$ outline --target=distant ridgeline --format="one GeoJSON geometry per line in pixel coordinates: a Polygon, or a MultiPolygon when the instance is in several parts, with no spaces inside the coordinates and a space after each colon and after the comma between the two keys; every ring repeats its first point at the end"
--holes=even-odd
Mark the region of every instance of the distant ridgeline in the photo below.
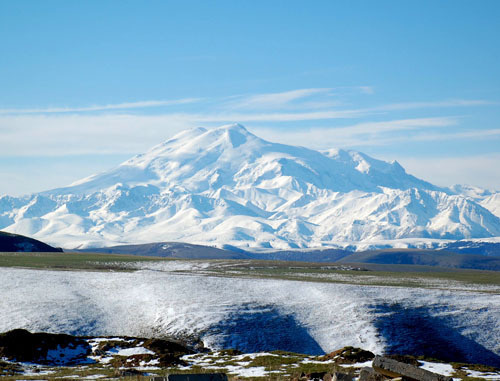
{"type": "Polygon", "coordinates": [[[0,252],[60,252],[64,251],[60,248],[56,248],[42,242],[25,236],[14,234],[4,232],[0,231],[0,252]]]}

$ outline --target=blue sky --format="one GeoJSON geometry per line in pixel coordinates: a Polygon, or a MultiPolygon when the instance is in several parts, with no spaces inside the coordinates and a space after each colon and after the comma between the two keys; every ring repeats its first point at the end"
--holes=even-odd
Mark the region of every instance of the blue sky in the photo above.
{"type": "Polygon", "coordinates": [[[442,186],[462,182],[500,190],[500,1],[202,1],[43,1],[3,0],[0,7],[0,192],[15,195],[57,187],[106,169],[169,138],[181,129],[197,126],[212,126],[238,121],[258,135],[270,140],[322,149],[338,147],[359,150],[378,158],[399,161],[409,172],[442,186]]]}

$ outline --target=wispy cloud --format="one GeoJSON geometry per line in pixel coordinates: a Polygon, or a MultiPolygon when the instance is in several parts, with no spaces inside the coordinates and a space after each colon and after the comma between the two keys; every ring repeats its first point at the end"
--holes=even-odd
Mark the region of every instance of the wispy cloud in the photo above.
{"type": "Polygon", "coordinates": [[[261,122],[265,121],[270,122],[289,122],[296,121],[321,120],[351,118],[358,117],[368,113],[365,109],[353,109],[351,110],[343,110],[321,111],[278,113],[227,113],[205,114],[191,114],[191,117],[198,122],[261,122]]]}
{"type": "Polygon", "coordinates": [[[256,133],[269,140],[284,142],[289,144],[302,145],[318,148],[376,146],[382,146],[404,142],[442,141],[465,139],[484,139],[500,137],[500,129],[462,130],[450,129],[442,130],[443,127],[457,126],[459,118],[453,117],[440,117],[438,118],[422,118],[395,120],[380,122],[361,123],[349,126],[314,128],[298,130],[287,130],[285,134],[280,130],[265,128],[256,128],[256,133]]]}
{"type": "Polygon", "coordinates": [[[93,115],[59,114],[41,115],[10,115],[0,117],[0,144],[2,148],[0,155],[5,156],[57,156],[99,153],[103,154],[140,153],[165,140],[181,130],[197,126],[195,122],[180,115],[137,115],[125,114],[93,115]]]}
{"type": "MultiPolygon", "coordinates": [[[[187,114],[141,115],[122,114],[118,115],[93,115],[53,114],[51,115],[12,115],[0,117],[0,137],[3,156],[34,155],[57,155],[103,153],[139,153],[185,129],[201,125],[207,126],[225,122],[218,118],[187,114]]],[[[447,128],[458,125],[460,118],[454,117],[438,117],[436,118],[419,118],[360,123],[342,127],[292,128],[275,128],[246,125],[251,131],[268,140],[320,149],[338,147],[382,146],[408,141],[428,141],[496,138],[500,136],[500,129],[476,130],[459,130],[447,128]]],[[[335,117],[348,117],[342,114],[335,117]]],[[[285,117],[280,114],[280,121],[285,117]]],[[[262,117],[267,121],[268,116],[262,117]]]]}
{"type": "Polygon", "coordinates": [[[373,87],[371,86],[358,86],[357,88],[359,89],[361,93],[366,94],[370,94],[370,95],[375,93],[375,91],[373,87]]]}
{"type": "Polygon", "coordinates": [[[127,102],[114,104],[100,105],[96,105],[81,107],[55,107],[39,108],[17,109],[0,109],[0,114],[41,114],[64,113],[81,113],[99,111],[106,111],[145,108],[178,105],[193,103],[201,101],[201,98],[182,98],[184,99],[170,100],[153,100],[133,102],[127,102]]]}
{"type": "MultiPolygon", "coordinates": [[[[459,125],[460,117],[446,117],[391,119],[391,111],[422,108],[470,107],[486,105],[494,103],[483,100],[445,100],[433,102],[409,102],[361,108],[347,108],[335,107],[336,97],[332,96],[339,88],[309,88],[283,92],[215,99],[187,98],[172,100],[153,100],[67,108],[63,107],[22,109],[0,109],[0,136],[3,155],[10,155],[87,153],[97,152],[106,153],[140,152],[168,138],[180,130],[198,125],[207,126],[232,122],[244,122],[249,129],[270,140],[319,148],[346,147],[369,145],[387,145],[409,140],[418,141],[449,139],[480,139],[486,136],[498,137],[498,129],[479,129],[468,131],[446,127],[459,125]],[[120,112],[114,111],[187,104],[199,102],[197,112],[175,112],[152,115],[120,112]],[[351,125],[309,128],[298,127],[293,122],[317,121],[324,126],[332,120],[353,120],[351,125]],[[297,111],[281,110],[283,106],[298,102],[297,111]],[[354,123],[374,117],[389,119],[384,121],[354,123]],[[232,103],[239,106],[234,108],[219,106],[232,103]],[[97,115],[91,111],[105,111],[97,115]]],[[[368,86],[358,86],[357,91],[370,93],[374,90],[368,86]]]]}
{"type": "Polygon", "coordinates": [[[192,117],[201,123],[206,122],[280,122],[307,121],[354,118],[372,115],[388,114],[392,111],[400,111],[418,109],[439,108],[468,107],[492,105],[497,103],[484,100],[468,100],[462,99],[427,102],[411,102],[390,104],[361,108],[340,108],[342,103],[327,97],[321,99],[309,100],[304,101],[309,90],[321,91],[330,89],[305,89],[287,93],[263,94],[258,96],[259,102],[250,99],[231,101],[230,105],[235,104],[242,105],[237,107],[224,107],[224,112],[214,113],[193,114],[192,117]],[[289,112],[269,111],[278,110],[289,103],[293,99],[302,101],[293,107],[299,111],[289,112]],[[266,97],[276,96],[275,102],[269,101],[265,107],[256,107],[252,110],[243,105],[250,104],[256,106],[260,101],[264,105],[266,97]],[[241,112],[233,112],[234,109],[241,109],[241,112]]]}
{"type": "Polygon", "coordinates": [[[314,88],[298,89],[282,92],[232,96],[229,101],[223,104],[224,108],[229,109],[264,110],[275,109],[279,109],[287,107],[294,107],[298,109],[303,109],[324,107],[328,108],[340,106],[342,102],[339,98],[346,95],[359,94],[374,94],[374,88],[370,86],[347,86],[343,87],[323,88],[314,88]],[[336,100],[331,99],[336,96],[336,100]]]}
{"type": "Polygon", "coordinates": [[[368,140],[364,138],[364,140],[354,137],[350,140],[346,140],[346,146],[354,146],[358,147],[365,146],[385,146],[410,142],[436,142],[443,141],[447,142],[455,140],[461,140],[465,139],[470,140],[478,140],[491,139],[500,137],[500,129],[491,129],[489,130],[465,131],[458,132],[454,131],[438,132],[422,132],[409,135],[398,136],[388,135],[382,135],[376,136],[368,140]]]}
{"type": "Polygon", "coordinates": [[[499,104],[495,102],[484,100],[451,99],[453,100],[430,101],[416,102],[406,102],[383,105],[376,107],[372,108],[372,110],[383,111],[389,111],[406,110],[415,109],[438,108],[461,107],[468,107],[499,104]]]}
{"type": "Polygon", "coordinates": [[[181,117],[202,123],[231,122],[291,122],[354,118],[378,114],[389,114],[389,112],[417,109],[460,107],[470,107],[497,104],[491,101],[462,99],[431,101],[394,103],[362,108],[346,107],[342,100],[342,96],[352,91],[365,94],[374,94],[374,89],[369,86],[352,86],[348,87],[318,88],[295,89],[290,91],[249,95],[240,95],[222,98],[185,98],[169,100],[150,100],[78,107],[50,107],[28,108],[0,108],[0,115],[57,114],[82,114],[101,111],[110,112],[122,110],[141,109],[182,105],[199,103],[198,112],[185,114],[181,117]]]}
{"type": "Polygon", "coordinates": [[[348,135],[357,134],[375,134],[388,131],[393,132],[404,130],[410,130],[428,127],[444,127],[457,124],[457,117],[436,117],[432,118],[419,118],[407,119],[393,120],[378,122],[367,122],[334,129],[340,134],[344,134],[348,135]]]}
{"type": "Polygon", "coordinates": [[[294,101],[312,96],[312,95],[325,94],[332,90],[329,88],[310,88],[308,89],[299,89],[290,91],[273,93],[269,93],[238,97],[227,104],[230,108],[239,109],[273,109],[282,107],[294,101]]]}
{"type": "MultiPolygon", "coordinates": [[[[477,142],[500,140],[500,128],[483,128],[467,125],[470,119],[457,116],[441,116],[447,111],[452,110],[454,115],[463,115],[462,109],[500,104],[492,101],[477,99],[460,99],[379,104],[366,104],[374,97],[363,97],[363,107],[355,107],[354,97],[373,94],[375,90],[369,86],[348,87],[311,88],[272,93],[244,95],[216,98],[187,98],[167,100],[149,100],[77,107],[46,107],[15,109],[0,108],[0,156],[16,162],[20,155],[26,157],[18,162],[34,162],[21,170],[41,184],[50,176],[68,180],[63,175],[53,176],[46,168],[44,173],[33,157],[67,157],[77,155],[92,157],[127,156],[143,152],[184,129],[199,126],[209,127],[230,122],[243,122],[250,131],[268,140],[320,149],[340,147],[353,148],[368,146],[379,147],[380,152],[402,146],[411,148],[413,144],[427,145],[421,142],[446,141],[457,141],[456,147],[462,147],[465,140],[477,142]],[[155,108],[163,108],[160,114],[155,108]]],[[[396,159],[408,167],[408,171],[440,185],[450,185],[457,182],[469,182],[479,185],[499,188],[498,155],[492,156],[429,160],[425,157],[410,158],[388,157],[384,159],[396,159]]],[[[80,172],[62,159],[68,169],[54,169],[53,173],[67,171],[69,176],[83,177],[83,173],[93,174],[92,166],[80,164],[80,172]]],[[[19,168],[11,169],[5,159],[0,171],[3,177],[18,183],[24,181],[18,176],[19,168]]],[[[32,181],[26,181],[26,191],[33,190],[32,181]]],[[[53,187],[45,183],[44,188],[53,187]]]]}
{"type": "Polygon", "coordinates": [[[266,128],[255,128],[258,134],[270,140],[285,142],[292,144],[304,145],[319,148],[346,147],[368,145],[382,145],[387,144],[395,139],[404,140],[413,139],[408,135],[404,136],[394,135],[400,132],[417,131],[421,131],[424,129],[441,128],[456,125],[459,120],[455,117],[438,117],[434,118],[421,118],[394,120],[379,122],[374,122],[360,123],[348,126],[338,127],[329,127],[313,128],[297,130],[288,130],[284,134],[282,130],[266,128]]]}

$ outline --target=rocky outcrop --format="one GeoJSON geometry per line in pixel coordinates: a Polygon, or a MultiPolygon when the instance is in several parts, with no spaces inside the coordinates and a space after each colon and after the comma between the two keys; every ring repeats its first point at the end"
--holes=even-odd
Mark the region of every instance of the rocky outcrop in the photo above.
{"type": "Polygon", "coordinates": [[[138,366],[142,363],[153,361],[162,367],[167,367],[184,364],[180,357],[189,354],[194,354],[193,350],[182,344],[171,340],[161,339],[145,339],[130,337],[98,338],[80,337],[63,334],[43,333],[32,333],[23,329],[17,329],[0,334],[0,359],[19,362],[26,362],[45,365],[71,365],[93,363],[100,357],[114,357],[109,363],[116,368],[132,368],[138,366]],[[139,350],[138,354],[133,352],[139,350]]]}
{"type": "Polygon", "coordinates": [[[52,364],[65,365],[81,363],[91,352],[91,347],[84,339],[64,334],[38,333],[32,333],[23,329],[17,329],[0,334],[0,358],[22,362],[27,362],[43,364],[52,364]]]}
{"type": "Polygon", "coordinates": [[[223,373],[205,373],[201,374],[171,374],[165,377],[155,377],[151,378],[151,381],[227,381],[228,379],[227,375],[223,373]]]}
{"type": "Polygon", "coordinates": [[[170,366],[184,363],[180,358],[181,356],[194,353],[192,350],[181,344],[172,341],[160,339],[150,339],[143,343],[144,347],[152,351],[156,354],[159,361],[160,366],[170,366]]]}
{"type": "Polygon", "coordinates": [[[389,378],[399,378],[401,377],[407,380],[420,381],[452,381],[452,378],[428,371],[406,363],[400,362],[390,358],[380,356],[376,356],[373,361],[372,366],[375,372],[389,378]]]}
{"type": "Polygon", "coordinates": [[[292,381],[352,381],[353,378],[351,374],[344,373],[340,372],[327,372],[323,371],[325,372],[320,372],[302,373],[299,377],[291,378],[292,381]]]}
{"type": "Polygon", "coordinates": [[[336,363],[340,363],[349,364],[360,362],[365,362],[373,359],[375,356],[372,352],[350,346],[348,346],[341,349],[335,351],[328,354],[323,357],[324,360],[336,360],[336,363]]]}

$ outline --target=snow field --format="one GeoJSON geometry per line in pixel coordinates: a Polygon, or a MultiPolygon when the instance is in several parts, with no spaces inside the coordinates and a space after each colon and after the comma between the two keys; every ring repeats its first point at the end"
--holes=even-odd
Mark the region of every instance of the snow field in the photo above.
{"type": "MultiPolygon", "coordinates": [[[[160,271],[111,272],[52,271],[0,268],[0,332],[22,327],[32,331],[64,332],[74,334],[104,336],[116,335],[144,337],[153,336],[200,337],[208,347],[218,349],[232,330],[227,326],[244,311],[248,314],[265,314],[270,310],[292,318],[326,353],[350,344],[381,354],[387,343],[377,330],[374,322],[388,312],[377,312],[374,306],[394,303],[410,308],[425,307],[433,317],[446,320],[456,331],[498,355],[500,351],[500,295],[483,293],[353,285],[274,280],[228,278],[178,274],[160,271]]],[[[275,333],[286,338],[290,327],[284,326],[282,332],[275,333]]],[[[257,333],[262,326],[249,326],[257,333]]],[[[251,340],[251,335],[243,339],[251,340]]]]}

